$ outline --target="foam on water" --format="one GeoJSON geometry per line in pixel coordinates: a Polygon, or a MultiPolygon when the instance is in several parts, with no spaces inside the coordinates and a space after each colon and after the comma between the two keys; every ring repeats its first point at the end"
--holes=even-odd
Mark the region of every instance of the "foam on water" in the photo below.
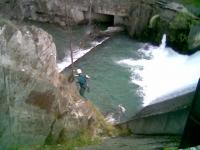
{"type": "MultiPolygon", "coordinates": [[[[80,49],[74,50],[73,56],[73,60],[74,62],[78,60],[80,58],[86,54],[95,47],[99,45],[103,42],[109,38],[107,37],[105,38],[100,41],[95,41],[91,42],[91,47],[90,47],[87,49],[80,49]]],[[[60,72],[64,70],[64,69],[70,65],[71,65],[71,61],[70,52],[68,52],[66,56],[61,62],[57,63],[58,72],[60,72]]]]}
{"type": "Polygon", "coordinates": [[[165,100],[169,98],[184,94],[194,90],[197,84],[198,80],[200,76],[200,50],[191,56],[178,54],[170,48],[165,46],[166,39],[166,35],[164,35],[161,45],[159,47],[153,46],[146,44],[143,45],[141,49],[138,50],[138,54],[140,54],[140,59],[135,60],[134,58],[125,59],[118,61],[119,64],[129,68],[131,75],[131,82],[140,86],[137,92],[143,99],[143,104],[144,106],[161,101],[165,100]],[[148,45],[148,49],[146,48],[148,45]]]}

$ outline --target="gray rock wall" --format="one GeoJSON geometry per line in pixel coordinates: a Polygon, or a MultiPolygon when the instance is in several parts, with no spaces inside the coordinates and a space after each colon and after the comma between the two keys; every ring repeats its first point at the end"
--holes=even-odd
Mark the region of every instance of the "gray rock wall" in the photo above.
{"type": "Polygon", "coordinates": [[[18,26],[6,21],[5,22],[0,31],[0,43],[1,47],[0,52],[0,118],[0,148],[8,148],[12,146],[23,145],[29,146],[27,145],[43,144],[50,133],[52,133],[54,137],[54,142],[59,140],[61,131],[65,131],[66,138],[70,138],[74,137],[79,133],[94,123],[96,118],[91,105],[88,105],[78,93],[75,83],[67,83],[67,77],[58,73],[56,66],[56,49],[51,36],[46,32],[40,28],[32,27],[18,26]]]}
{"type": "Polygon", "coordinates": [[[35,26],[29,27],[22,27],[20,31],[18,28],[13,25],[6,25],[1,28],[0,32],[1,34],[0,38],[1,44],[0,42],[1,50],[0,58],[1,60],[1,65],[5,66],[7,68],[13,69],[24,72],[24,73],[36,78],[52,83],[56,86],[56,82],[58,74],[57,72],[56,65],[56,48],[52,38],[49,34],[41,29],[34,27],[35,26]]]}
{"type": "Polygon", "coordinates": [[[16,0],[14,3],[14,0],[10,0],[9,2],[5,3],[2,7],[1,11],[2,11],[4,17],[13,18],[23,19],[24,18],[30,18],[34,20],[43,21],[47,21],[54,22],[62,24],[62,25],[70,22],[74,23],[78,23],[86,19],[84,12],[88,12],[92,11],[94,13],[112,15],[123,16],[127,16],[129,12],[132,1],[130,0],[117,0],[115,1],[111,0],[107,1],[101,0],[95,1],[97,0],[86,0],[79,2],[81,1],[69,0],[66,1],[62,0],[45,0],[43,1],[39,0],[35,1],[31,0],[24,0],[16,2],[16,0]],[[13,4],[16,3],[15,5],[13,4]]]}
{"type": "MultiPolygon", "coordinates": [[[[1,11],[2,17],[6,17],[10,18],[21,19],[27,18],[35,20],[44,22],[57,23],[63,26],[70,24],[75,25],[87,21],[96,20],[104,22],[109,20],[113,22],[114,25],[121,24],[125,25],[131,37],[136,38],[143,41],[151,42],[155,44],[159,44],[162,39],[162,35],[167,32],[168,37],[167,41],[167,45],[168,45],[181,53],[191,54],[199,50],[199,44],[193,48],[191,44],[190,38],[195,39],[195,35],[189,35],[192,25],[199,21],[199,11],[198,7],[178,3],[174,0],[106,0],[86,0],[82,1],[70,0],[42,0],[44,1],[39,0],[35,1],[31,0],[23,0],[19,1],[9,0],[1,6],[1,11]],[[155,19],[151,19],[156,15],[160,16],[155,19]],[[180,17],[180,14],[185,15],[185,17],[180,17]]],[[[198,37],[194,44],[199,43],[198,37]]]]}
{"type": "MultiPolygon", "coordinates": [[[[46,109],[41,109],[40,107],[28,104],[27,101],[32,101],[35,97],[42,97],[42,95],[48,94],[49,101],[54,99],[50,97],[56,97],[53,93],[54,89],[49,85],[48,87],[45,82],[37,80],[31,77],[26,75],[22,72],[19,72],[11,69],[7,69],[1,66],[0,69],[1,82],[0,86],[5,88],[0,90],[2,94],[0,101],[1,104],[0,115],[1,120],[0,125],[0,130],[1,134],[0,139],[0,148],[7,148],[10,146],[25,144],[28,145],[32,145],[40,143],[44,141],[50,131],[50,127],[55,119],[56,118],[49,113],[48,114],[46,109]],[[38,94],[31,95],[34,90],[38,94]]],[[[49,103],[48,99],[41,99],[40,100],[45,106],[45,103],[49,103]]],[[[56,130],[59,132],[59,129],[56,130]]]]}

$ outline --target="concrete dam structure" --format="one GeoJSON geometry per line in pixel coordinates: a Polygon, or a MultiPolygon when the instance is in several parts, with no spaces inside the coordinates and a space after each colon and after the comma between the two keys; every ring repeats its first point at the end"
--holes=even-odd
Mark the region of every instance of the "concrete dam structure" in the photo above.
{"type": "Polygon", "coordinates": [[[200,116],[199,112],[200,100],[200,80],[197,86],[196,91],[192,92],[164,101],[153,104],[145,107],[135,115],[129,120],[115,125],[116,126],[122,129],[129,129],[133,134],[144,135],[181,135],[182,139],[180,145],[181,148],[185,148],[193,146],[196,146],[200,144],[199,137],[200,139],[200,116]]]}

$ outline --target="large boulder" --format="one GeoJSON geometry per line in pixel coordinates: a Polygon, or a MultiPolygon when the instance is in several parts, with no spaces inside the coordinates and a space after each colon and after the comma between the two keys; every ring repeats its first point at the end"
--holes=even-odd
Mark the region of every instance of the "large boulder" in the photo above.
{"type": "Polygon", "coordinates": [[[19,71],[23,71],[26,74],[38,79],[44,80],[53,84],[56,86],[57,82],[58,74],[56,66],[57,66],[56,59],[56,49],[52,36],[43,30],[34,26],[30,27],[25,26],[20,29],[16,27],[16,26],[12,24],[12,25],[7,24],[7,25],[2,26],[0,32],[1,33],[0,38],[1,44],[0,42],[1,49],[0,60],[1,60],[0,64],[4,66],[6,68],[14,69],[19,71]]]}
{"type": "Polygon", "coordinates": [[[84,101],[82,97],[78,93],[74,82],[69,83],[65,75],[59,74],[56,67],[56,48],[51,35],[39,28],[33,26],[29,27],[23,26],[19,27],[6,21],[1,27],[0,34],[0,94],[0,148],[9,148],[10,146],[25,145],[33,145],[59,141],[60,137],[62,139],[61,135],[67,138],[73,138],[78,134],[90,126],[94,125],[94,121],[97,120],[93,110],[93,106],[84,101]]]}

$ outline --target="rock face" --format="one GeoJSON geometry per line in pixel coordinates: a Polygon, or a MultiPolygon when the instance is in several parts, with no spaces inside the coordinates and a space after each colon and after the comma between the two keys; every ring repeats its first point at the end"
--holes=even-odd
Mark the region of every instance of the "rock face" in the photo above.
{"type": "MultiPolygon", "coordinates": [[[[116,1],[110,0],[103,1],[105,0],[85,0],[81,1],[73,0],[23,0],[20,1],[11,0],[4,2],[2,7],[3,9],[4,14],[7,14],[7,17],[18,18],[32,18],[33,20],[46,21],[58,22],[70,20],[67,19],[73,19],[74,23],[82,21],[87,18],[88,13],[86,12],[93,12],[97,15],[98,14],[104,14],[122,16],[126,16],[128,13],[130,8],[131,0],[120,0],[116,1]]],[[[139,1],[141,0],[136,0],[139,1]]]]}
{"type": "MultiPolygon", "coordinates": [[[[42,0],[44,1],[39,0],[35,1],[31,0],[24,0],[18,1],[10,0],[5,2],[1,7],[2,16],[10,18],[21,19],[27,18],[39,21],[47,22],[58,23],[63,26],[67,24],[78,24],[90,19],[89,18],[100,21],[113,21],[114,25],[117,24],[121,24],[126,25],[126,29],[128,30],[130,36],[139,40],[151,42],[155,44],[159,44],[162,39],[163,34],[166,33],[167,35],[167,45],[172,47],[177,50],[181,53],[193,53],[199,49],[190,49],[188,37],[191,29],[190,27],[196,22],[200,22],[198,17],[200,14],[199,8],[191,5],[186,5],[177,3],[176,0],[130,0],[106,1],[100,0],[96,1],[92,0],[86,0],[79,2],[72,0],[63,1],[61,0],[50,0],[52,1],[42,0]],[[153,20],[150,27],[150,20],[155,16],[160,16],[153,20]],[[180,17],[180,13],[182,16],[186,17],[180,17]]],[[[194,38],[196,37],[191,37],[193,34],[189,38],[194,38]]]]}
{"type": "Polygon", "coordinates": [[[96,118],[92,108],[78,94],[75,83],[68,83],[67,79],[64,75],[58,74],[56,66],[56,48],[52,38],[48,33],[41,29],[33,26],[29,27],[22,26],[18,27],[16,25],[6,22],[1,26],[0,35],[0,94],[0,148],[8,148],[9,146],[43,144],[50,133],[54,135],[54,140],[58,142],[61,132],[65,131],[65,136],[70,138],[75,136],[89,126],[93,125],[94,121],[96,118]]]}
{"type": "Polygon", "coordinates": [[[139,4],[141,3],[134,5],[134,9],[132,11],[130,16],[129,17],[129,24],[127,26],[128,31],[130,36],[133,37],[140,38],[142,33],[145,28],[146,27],[147,27],[151,16],[152,8],[149,4],[139,4]]]}
{"type": "MultiPolygon", "coordinates": [[[[134,7],[136,8],[131,10],[132,15],[128,17],[131,22],[127,25],[129,33],[131,37],[135,37],[143,41],[149,41],[155,44],[160,44],[161,39],[162,41],[163,34],[167,34],[167,45],[172,47],[176,50],[181,53],[188,54],[193,53],[196,51],[191,49],[190,49],[188,45],[189,41],[188,37],[191,29],[191,26],[196,24],[199,22],[199,18],[197,16],[200,14],[196,14],[190,13],[194,11],[187,9],[186,5],[179,4],[174,2],[171,0],[166,1],[162,0],[157,0],[159,1],[150,2],[144,1],[144,3],[140,3],[134,7]]],[[[192,34],[189,38],[194,38],[192,34]]]]}
{"type": "Polygon", "coordinates": [[[200,50],[200,24],[198,25],[197,25],[191,28],[188,39],[189,49],[193,51],[200,50]]]}
{"type": "Polygon", "coordinates": [[[24,73],[41,80],[45,80],[48,82],[53,83],[56,87],[57,78],[58,75],[56,67],[56,48],[52,38],[47,32],[45,32],[41,29],[34,27],[35,26],[29,27],[22,27],[20,31],[18,28],[13,25],[2,26],[0,33],[1,31],[1,38],[0,36],[1,46],[1,53],[0,57],[1,61],[5,68],[16,69],[24,72],[24,73]]]}
{"type": "Polygon", "coordinates": [[[191,25],[196,24],[199,20],[200,13],[199,8],[192,5],[186,5],[177,3],[176,0],[120,0],[116,1],[108,0],[109,1],[100,0],[96,1],[92,0],[77,1],[73,0],[68,0],[64,1],[60,0],[39,0],[35,1],[31,0],[23,0],[19,1],[9,0],[4,3],[1,7],[2,16],[10,18],[21,19],[27,18],[39,21],[47,22],[58,23],[63,26],[67,24],[73,24],[73,25],[87,21],[91,18],[94,20],[102,21],[111,21],[115,24],[121,24],[125,25],[131,37],[139,39],[139,40],[151,42],[155,44],[160,44],[161,39],[163,34],[166,33],[167,35],[167,44],[182,53],[193,53],[198,49],[190,49],[188,38],[191,29],[191,25]],[[150,20],[155,16],[160,16],[157,18],[152,20],[151,26],[149,26],[150,20]],[[179,17],[181,13],[183,17],[179,17]]]}

